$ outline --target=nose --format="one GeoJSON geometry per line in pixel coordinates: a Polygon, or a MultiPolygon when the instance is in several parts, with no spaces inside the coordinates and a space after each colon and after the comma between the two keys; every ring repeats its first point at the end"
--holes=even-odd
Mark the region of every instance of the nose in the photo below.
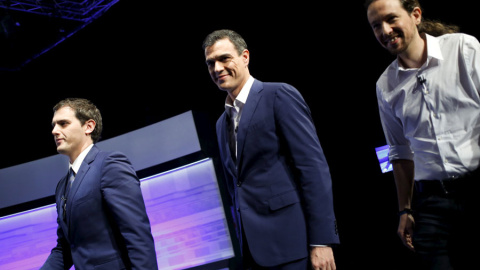
{"type": "Polygon", "coordinates": [[[382,22],[382,28],[381,26],[382,32],[382,34],[387,36],[390,35],[393,30],[392,31],[392,27],[388,23],[384,22],[383,24],[382,22]]]}
{"type": "Polygon", "coordinates": [[[221,62],[217,61],[216,60],[214,67],[215,74],[216,73],[220,73],[224,68],[223,64],[221,62]]]}
{"type": "Polygon", "coordinates": [[[57,125],[54,125],[52,131],[52,135],[54,135],[54,136],[59,134],[58,130],[57,125]]]}

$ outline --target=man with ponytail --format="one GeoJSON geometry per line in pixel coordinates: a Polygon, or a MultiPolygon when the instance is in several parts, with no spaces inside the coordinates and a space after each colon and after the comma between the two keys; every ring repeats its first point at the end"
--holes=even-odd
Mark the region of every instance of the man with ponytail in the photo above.
{"type": "Polygon", "coordinates": [[[367,0],[365,4],[369,23],[379,43],[396,57],[379,78],[376,87],[380,118],[387,142],[390,148],[389,157],[392,164],[397,191],[399,216],[398,234],[405,245],[419,256],[423,269],[473,269],[478,264],[476,256],[480,223],[476,216],[480,207],[479,199],[480,175],[478,168],[480,163],[480,44],[474,36],[460,33],[458,27],[422,18],[423,12],[418,0],[367,0]]]}

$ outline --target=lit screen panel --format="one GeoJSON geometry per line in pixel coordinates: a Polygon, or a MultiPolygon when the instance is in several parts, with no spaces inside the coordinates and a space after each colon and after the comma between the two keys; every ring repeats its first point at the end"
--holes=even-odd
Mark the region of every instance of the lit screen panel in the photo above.
{"type": "Polygon", "coordinates": [[[37,270],[44,262],[50,253],[51,249],[56,245],[56,230],[57,226],[56,219],[56,212],[55,205],[47,205],[47,206],[0,218],[0,269],[5,270],[37,270]]]}
{"type": "Polygon", "coordinates": [[[376,153],[380,166],[382,173],[385,173],[393,170],[392,165],[389,161],[388,157],[389,153],[389,145],[385,145],[380,147],[375,148],[376,153]]]}
{"type": "MultiPolygon", "coordinates": [[[[233,257],[234,253],[213,164],[210,158],[169,171],[148,177],[141,180],[141,187],[152,228],[154,239],[159,269],[183,269],[228,259],[233,257]]],[[[0,270],[38,269],[43,263],[56,243],[56,217],[55,204],[0,218],[0,270]]]]}

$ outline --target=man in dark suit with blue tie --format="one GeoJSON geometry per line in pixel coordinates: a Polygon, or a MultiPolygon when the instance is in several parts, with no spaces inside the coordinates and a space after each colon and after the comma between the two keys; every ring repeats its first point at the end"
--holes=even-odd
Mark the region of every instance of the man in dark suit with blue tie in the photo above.
{"type": "Polygon", "coordinates": [[[255,79],[250,75],[248,67],[250,58],[246,43],[238,33],[230,30],[217,30],[208,35],[203,44],[208,70],[213,80],[220,89],[227,92],[225,111],[218,120],[216,128],[221,160],[224,168],[228,191],[231,196],[237,232],[242,248],[244,269],[307,269],[309,265],[314,269],[330,270],[336,269],[332,246],[339,243],[334,212],[330,172],[316,133],[309,109],[300,93],[293,86],[283,83],[266,83],[255,79]]]}
{"type": "Polygon", "coordinates": [[[59,153],[68,156],[70,161],[69,174],[58,182],[55,194],[58,217],[57,243],[41,269],[69,269],[73,264],[76,270],[91,269],[141,269],[148,270],[157,269],[156,253],[150,225],[140,187],[140,183],[135,171],[126,156],[118,152],[105,152],[93,144],[99,140],[102,129],[102,119],[99,110],[90,101],[83,99],[67,99],[58,103],[54,108],[54,114],[52,122],[54,139],[59,153]]]}

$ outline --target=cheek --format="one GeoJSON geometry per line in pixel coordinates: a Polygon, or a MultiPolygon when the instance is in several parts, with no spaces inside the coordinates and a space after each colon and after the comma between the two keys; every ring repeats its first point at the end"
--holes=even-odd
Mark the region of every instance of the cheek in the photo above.
{"type": "Polygon", "coordinates": [[[239,68],[239,66],[236,61],[231,61],[228,66],[230,68],[228,69],[234,70],[239,68]]]}

